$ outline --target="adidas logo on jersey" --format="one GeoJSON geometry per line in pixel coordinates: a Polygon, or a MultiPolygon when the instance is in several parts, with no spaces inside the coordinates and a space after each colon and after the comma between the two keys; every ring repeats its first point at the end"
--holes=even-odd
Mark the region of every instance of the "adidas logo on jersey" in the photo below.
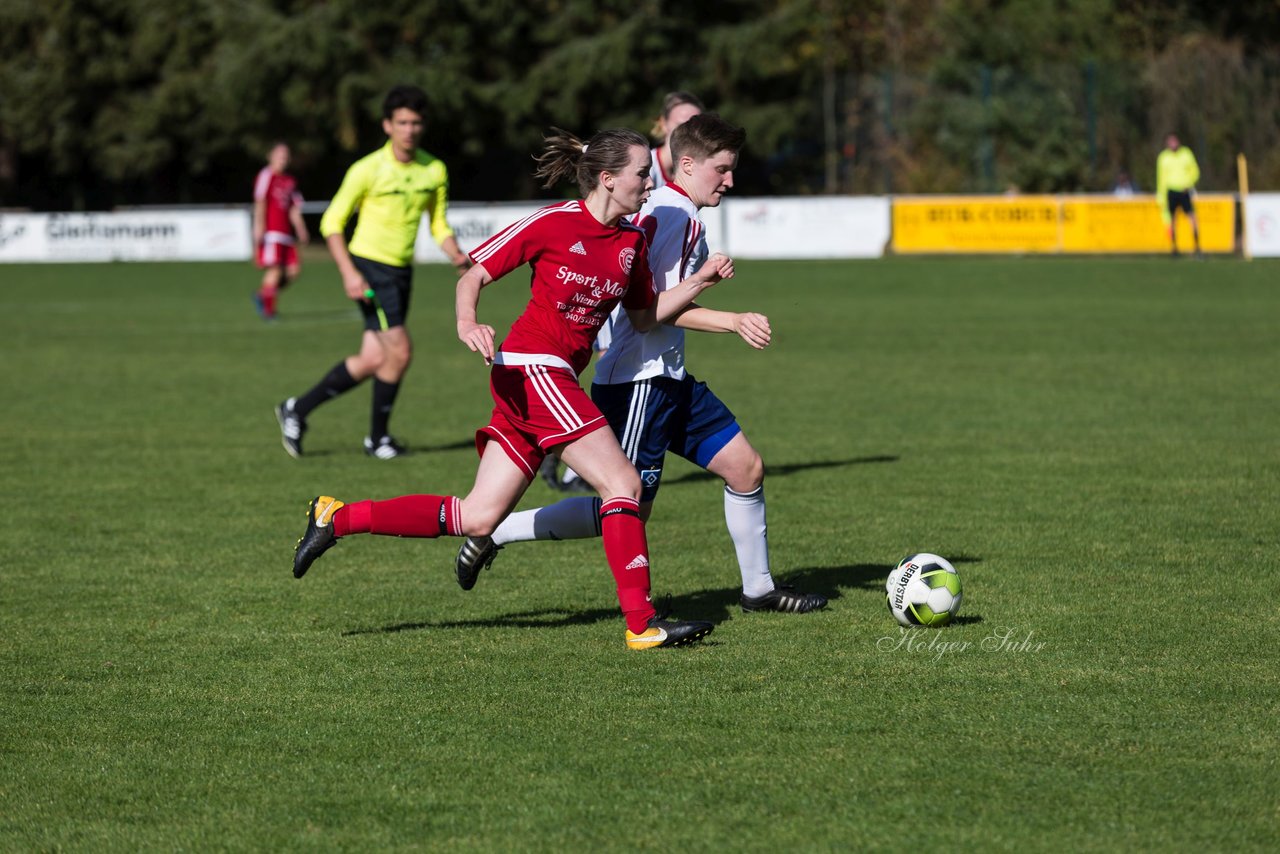
{"type": "Polygon", "coordinates": [[[572,254],[588,255],[582,242],[578,241],[569,250],[572,254]]]}
{"type": "Polygon", "coordinates": [[[642,554],[636,556],[625,568],[625,570],[629,570],[649,567],[649,563],[646,557],[642,554]]]}

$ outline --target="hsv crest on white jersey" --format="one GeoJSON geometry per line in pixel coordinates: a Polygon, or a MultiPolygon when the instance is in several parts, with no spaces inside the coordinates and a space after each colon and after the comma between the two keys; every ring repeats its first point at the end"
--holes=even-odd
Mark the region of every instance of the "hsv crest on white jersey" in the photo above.
{"type": "Polygon", "coordinates": [[[532,296],[523,314],[516,320],[495,357],[496,365],[542,365],[566,368],[579,375],[590,361],[593,340],[615,306],[637,309],[647,308],[655,298],[643,230],[624,220],[613,226],[602,225],[578,200],[547,206],[502,230],[472,252],[470,257],[496,280],[526,263],[532,267],[531,287],[532,296]]]}
{"type": "MultiPolygon", "coordinates": [[[[652,192],[649,199],[633,220],[645,233],[649,241],[649,265],[653,273],[655,293],[660,293],[670,289],[697,271],[709,257],[704,227],[695,204],[677,184],[669,184],[652,192]]],[[[615,311],[610,320],[611,339],[608,349],[597,363],[594,382],[605,385],[626,383],[661,376],[679,380],[685,376],[684,330],[670,325],[660,324],[646,334],[637,333],[624,313],[615,311]]]]}

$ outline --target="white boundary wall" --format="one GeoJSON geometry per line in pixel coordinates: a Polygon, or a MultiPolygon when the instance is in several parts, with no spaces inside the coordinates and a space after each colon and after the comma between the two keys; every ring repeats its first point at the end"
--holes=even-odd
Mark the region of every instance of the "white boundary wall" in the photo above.
{"type": "MultiPolygon", "coordinates": [[[[890,199],[879,197],[766,197],[757,198],[726,198],[719,207],[702,210],[710,250],[723,251],[735,258],[754,259],[874,258],[883,256],[890,237],[890,199]]],[[[449,220],[463,249],[469,251],[503,228],[549,203],[481,203],[453,202],[449,208],[449,220]]],[[[445,257],[425,228],[419,232],[414,259],[421,263],[445,262],[445,257]]]]}
{"type": "Polygon", "coordinates": [[[160,210],[139,212],[27,214],[23,213],[0,213],[0,262],[66,262],[208,260],[249,260],[252,256],[251,215],[247,209],[200,209],[196,210],[160,210]]]}
{"type": "Polygon", "coordinates": [[[1244,214],[1244,225],[1249,252],[1254,257],[1280,257],[1280,194],[1274,193],[1248,194],[1244,214]]]}

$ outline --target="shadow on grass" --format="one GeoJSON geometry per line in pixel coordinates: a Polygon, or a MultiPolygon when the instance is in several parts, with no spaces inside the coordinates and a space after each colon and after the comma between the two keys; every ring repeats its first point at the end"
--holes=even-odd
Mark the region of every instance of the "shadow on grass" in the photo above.
{"type": "Polygon", "coordinates": [[[342,633],[343,637],[373,634],[383,634],[430,629],[475,628],[551,628],[590,624],[604,620],[620,619],[620,613],[616,608],[573,611],[566,609],[551,608],[531,611],[517,612],[488,618],[450,621],[429,621],[400,623],[374,628],[350,630],[342,633]]]}
{"type": "MultiPolygon", "coordinates": [[[[573,611],[569,609],[547,608],[465,620],[408,622],[342,632],[343,637],[433,629],[474,628],[552,628],[588,624],[620,618],[616,608],[573,611]]],[[[830,601],[841,599],[845,590],[882,590],[891,566],[879,564],[853,564],[840,566],[800,568],[776,577],[777,583],[792,585],[799,591],[822,594],[830,601]]],[[[654,595],[659,612],[669,610],[679,619],[700,619],[718,622],[740,613],[740,587],[732,586],[667,597],[654,595]]],[[[959,615],[952,624],[972,624],[982,622],[981,615],[959,615]]],[[[948,558],[953,564],[982,562],[980,557],[962,555],[948,558]]]]}
{"type": "MultiPolygon", "coordinates": [[[[801,568],[775,577],[778,584],[794,586],[798,591],[821,594],[831,602],[841,598],[845,589],[871,589],[881,586],[891,567],[877,564],[855,564],[842,566],[801,568]]],[[[717,621],[740,613],[741,587],[735,586],[672,596],[673,612],[683,618],[717,621]]]]}
{"type": "MultiPolygon", "coordinates": [[[[405,457],[431,453],[461,450],[475,450],[474,438],[436,445],[409,445],[405,457]]],[[[335,456],[339,455],[348,456],[360,455],[366,453],[357,445],[350,446],[310,449],[306,450],[305,456],[309,458],[335,456]]]]}
{"type": "MultiPolygon", "coordinates": [[[[780,464],[774,465],[766,464],[766,481],[770,478],[780,477],[808,470],[866,464],[896,462],[900,458],[895,455],[876,455],[840,460],[815,461],[804,463],[780,464]]],[[[719,481],[718,476],[706,471],[694,471],[669,480],[663,480],[664,485],[678,484],[701,481],[719,481]]]]}
{"type": "Polygon", "coordinates": [[[474,437],[453,442],[436,445],[410,445],[410,454],[462,450],[475,451],[475,442],[474,437]]]}

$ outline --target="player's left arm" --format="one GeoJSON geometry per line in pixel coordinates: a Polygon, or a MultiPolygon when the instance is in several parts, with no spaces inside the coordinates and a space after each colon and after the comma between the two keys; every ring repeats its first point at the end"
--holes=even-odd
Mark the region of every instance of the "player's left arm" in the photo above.
{"type": "Polygon", "coordinates": [[[763,349],[771,344],[771,328],[767,316],[753,312],[736,313],[714,310],[692,303],[671,320],[667,321],[670,325],[694,331],[737,334],[749,345],[755,349],[763,349]]]}

